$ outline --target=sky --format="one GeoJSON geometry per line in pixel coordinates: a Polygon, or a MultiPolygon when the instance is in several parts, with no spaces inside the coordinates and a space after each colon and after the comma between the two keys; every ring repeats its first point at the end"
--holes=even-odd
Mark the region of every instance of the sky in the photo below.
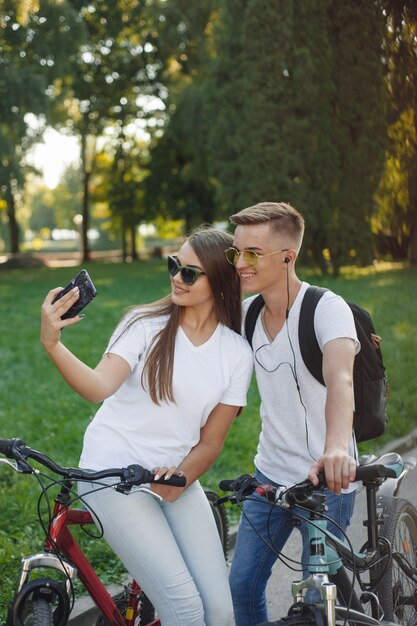
{"type": "Polygon", "coordinates": [[[44,143],[39,143],[34,146],[31,152],[31,160],[35,166],[43,171],[43,177],[48,187],[53,188],[57,185],[64,170],[69,164],[77,161],[79,157],[79,146],[76,137],[67,137],[59,133],[52,128],[48,128],[44,135],[44,143]]]}

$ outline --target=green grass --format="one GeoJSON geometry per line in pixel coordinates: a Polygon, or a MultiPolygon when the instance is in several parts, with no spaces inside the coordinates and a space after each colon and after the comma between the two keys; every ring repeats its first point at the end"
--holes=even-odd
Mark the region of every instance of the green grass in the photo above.
{"type": "MultiPolygon", "coordinates": [[[[42,450],[64,465],[74,465],[78,461],[84,431],[96,408],[80,398],[63,382],[41,347],[39,340],[39,315],[41,303],[50,288],[66,285],[78,268],[45,269],[0,271],[0,374],[0,436],[5,437],[21,437],[32,447],[42,450]]],[[[376,441],[362,445],[363,449],[379,449],[391,439],[407,434],[417,426],[417,378],[415,374],[417,347],[417,308],[415,294],[417,270],[387,264],[361,269],[345,269],[340,278],[325,278],[303,270],[300,276],[312,283],[325,285],[370,311],[378,331],[383,338],[383,352],[391,389],[389,408],[390,421],[386,434],[376,441]]],[[[119,264],[91,264],[86,266],[98,290],[98,297],[85,309],[86,317],[78,326],[63,331],[65,344],[92,367],[98,362],[115,325],[127,306],[157,299],[168,291],[169,285],[164,262],[152,260],[145,263],[119,264]]],[[[0,623],[11,595],[21,556],[39,551],[41,547],[41,533],[36,516],[36,500],[39,489],[35,480],[29,476],[18,475],[1,465],[0,472],[0,623]]],[[[252,471],[260,425],[258,413],[259,398],[254,383],[250,390],[248,407],[234,423],[221,456],[203,480],[205,485],[215,489],[219,480],[252,471]]],[[[117,566],[102,541],[83,541],[90,556],[108,578],[117,573],[117,566]]]]}

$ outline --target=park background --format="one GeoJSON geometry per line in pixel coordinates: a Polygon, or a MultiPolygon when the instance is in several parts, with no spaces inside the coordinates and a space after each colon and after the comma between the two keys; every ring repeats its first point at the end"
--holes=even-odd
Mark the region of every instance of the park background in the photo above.
{"type": "MultiPolygon", "coordinates": [[[[30,1],[4,0],[0,9],[0,427],[2,436],[17,436],[66,465],[77,464],[83,431],[96,409],[67,389],[42,350],[38,340],[40,304],[49,289],[66,284],[81,265],[88,269],[99,292],[80,325],[65,331],[65,343],[81,358],[94,367],[111,332],[127,306],[156,299],[170,290],[164,257],[192,227],[206,221],[228,228],[228,215],[259,200],[289,200],[306,217],[307,232],[298,270],[302,279],[326,286],[369,309],[383,340],[382,346],[391,388],[387,434],[363,448],[377,450],[389,440],[406,434],[417,426],[416,338],[417,216],[417,4],[410,0],[125,0],[86,2],[82,0],[30,1]],[[39,146],[53,132],[58,132],[77,148],[72,159],[66,153],[51,156],[69,164],[53,185],[39,169],[39,146]]],[[[0,621],[9,598],[22,555],[40,550],[40,532],[36,520],[37,487],[31,478],[19,476],[2,467],[0,482],[0,621]]],[[[216,487],[218,480],[251,470],[259,430],[258,395],[253,383],[247,409],[235,423],[220,460],[204,478],[205,485],[216,487]]],[[[87,549],[108,579],[118,576],[118,566],[101,542],[89,542],[87,549]]]]}

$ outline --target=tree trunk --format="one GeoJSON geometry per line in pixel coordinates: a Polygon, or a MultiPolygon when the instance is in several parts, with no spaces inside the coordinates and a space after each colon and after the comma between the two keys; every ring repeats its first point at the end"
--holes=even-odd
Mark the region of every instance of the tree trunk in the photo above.
{"type": "Polygon", "coordinates": [[[81,226],[81,253],[82,263],[89,262],[90,260],[90,253],[88,237],[89,223],[89,183],[91,172],[87,163],[87,136],[83,133],[81,136],[81,160],[83,172],[83,189],[82,212],[83,220],[81,226]]]}
{"type": "Polygon", "coordinates": [[[410,213],[410,235],[409,250],[410,254],[409,256],[411,265],[417,265],[417,146],[416,146],[410,168],[409,173],[409,191],[410,213]]]}
{"type": "Polygon", "coordinates": [[[90,255],[89,243],[88,239],[89,221],[89,188],[90,172],[84,171],[83,198],[82,214],[83,218],[82,223],[82,263],[88,262],[91,260],[90,255]]]}
{"type": "Polygon", "coordinates": [[[121,232],[122,248],[122,261],[125,263],[127,260],[127,243],[126,232],[126,228],[124,224],[122,224],[121,232]]]}
{"type": "Polygon", "coordinates": [[[12,180],[9,180],[9,187],[7,196],[7,212],[9,225],[10,243],[10,250],[13,255],[18,254],[20,250],[19,243],[19,227],[17,222],[16,215],[15,199],[13,191],[13,184],[12,180]]]}
{"type": "Polygon", "coordinates": [[[311,248],[312,254],[313,252],[313,257],[316,263],[319,267],[323,276],[328,274],[328,264],[324,257],[323,258],[322,247],[320,246],[314,246],[311,248]]]}
{"type": "Polygon", "coordinates": [[[131,247],[131,256],[132,260],[137,260],[138,258],[137,248],[136,235],[136,229],[134,224],[130,226],[131,247]]]}

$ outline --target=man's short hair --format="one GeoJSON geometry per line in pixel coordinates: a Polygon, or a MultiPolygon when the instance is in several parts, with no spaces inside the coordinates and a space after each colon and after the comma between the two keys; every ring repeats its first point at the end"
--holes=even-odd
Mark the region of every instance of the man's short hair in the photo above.
{"type": "Polygon", "coordinates": [[[262,202],[246,208],[231,216],[230,221],[236,225],[253,225],[266,223],[270,223],[273,232],[287,234],[299,250],[303,237],[305,224],[304,220],[300,213],[289,204],[281,202],[262,202]]]}

